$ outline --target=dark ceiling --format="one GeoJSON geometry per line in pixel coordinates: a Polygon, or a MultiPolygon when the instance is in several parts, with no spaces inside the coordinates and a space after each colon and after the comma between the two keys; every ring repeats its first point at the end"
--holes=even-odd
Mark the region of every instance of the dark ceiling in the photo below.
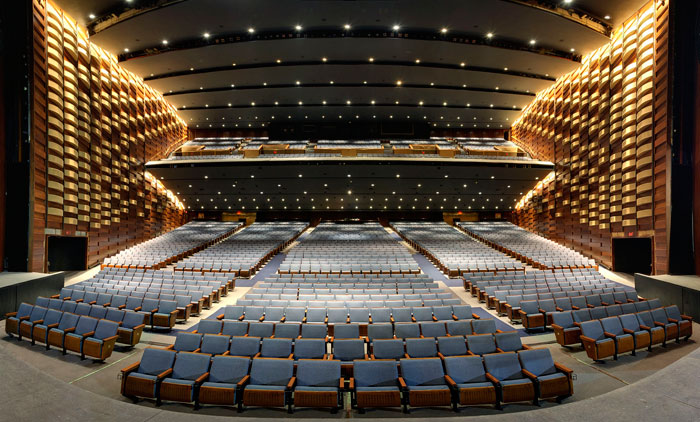
{"type": "Polygon", "coordinates": [[[266,210],[333,210],[387,211],[406,210],[459,211],[508,210],[553,169],[552,163],[535,161],[525,162],[502,160],[475,160],[471,162],[451,158],[434,160],[357,158],[294,158],[289,160],[280,158],[260,158],[228,161],[208,160],[181,161],[176,163],[164,161],[148,163],[147,169],[180,199],[188,209],[261,211],[266,210]]]}
{"type": "Polygon", "coordinates": [[[143,77],[180,110],[180,114],[191,127],[259,127],[281,119],[296,121],[332,119],[420,120],[441,127],[507,128],[533,98],[533,94],[549,86],[555,78],[578,67],[581,57],[606,42],[611,28],[618,25],[647,1],[643,0],[581,0],[553,2],[534,0],[356,0],[56,0],[57,4],[89,29],[92,41],[119,57],[124,67],[143,77]]]}

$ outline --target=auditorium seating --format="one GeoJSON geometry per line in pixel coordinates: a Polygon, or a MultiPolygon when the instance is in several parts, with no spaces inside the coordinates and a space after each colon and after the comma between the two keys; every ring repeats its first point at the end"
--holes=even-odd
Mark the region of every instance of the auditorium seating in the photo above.
{"type": "Polygon", "coordinates": [[[290,243],[307,227],[307,223],[295,222],[256,222],[223,241],[194,254],[176,263],[174,271],[227,273],[234,276],[248,277],[261,268],[262,264],[290,243]]]}
{"type": "Polygon", "coordinates": [[[411,256],[408,250],[391,237],[379,223],[345,224],[321,223],[295,247],[289,251],[279,269],[279,274],[363,275],[364,274],[418,274],[420,270],[417,263],[411,256]]]}
{"type": "Polygon", "coordinates": [[[443,222],[393,222],[392,226],[412,247],[425,255],[439,268],[450,277],[457,277],[463,272],[470,272],[487,271],[491,272],[502,271],[523,271],[524,268],[521,263],[511,257],[472,239],[443,222]]]}
{"type": "Polygon", "coordinates": [[[162,267],[211,245],[231,234],[241,227],[241,223],[235,222],[215,222],[195,221],[183,225],[169,232],[121,251],[115,255],[104,259],[102,267],[134,268],[143,269],[157,269],[162,267]]]}
{"type": "Polygon", "coordinates": [[[508,222],[460,222],[456,225],[472,236],[501,251],[537,268],[544,269],[573,268],[597,268],[595,261],[585,257],[579,253],[562,245],[528,231],[508,222]]]}

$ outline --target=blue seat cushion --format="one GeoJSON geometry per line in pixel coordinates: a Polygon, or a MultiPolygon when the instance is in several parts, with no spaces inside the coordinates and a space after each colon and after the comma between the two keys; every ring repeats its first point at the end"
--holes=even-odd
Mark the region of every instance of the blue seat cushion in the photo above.
{"type": "Polygon", "coordinates": [[[320,392],[338,392],[338,388],[336,387],[313,386],[312,386],[297,386],[294,391],[299,391],[320,392]]]}
{"type": "Polygon", "coordinates": [[[130,378],[137,378],[150,380],[154,381],[153,387],[152,396],[155,397],[156,391],[156,386],[155,382],[157,378],[156,376],[145,374],[134,372],[133,372],[128,375],[127,381],[130,378]]]}
{"type": "Polygon", "coordinates": [[[220,388],[231,389],[235,389],[237,388],[237,384],[224,383],[210,382],[205,382],[200,386],[205,387],[220,388]]]}
{"type": "Polygon", "coordinates": [[[564,332],[577,331],[581,329],[577,327],[576,327],[572,327],[570,328],[566,328],[565,327],[564,332]]]}
{"type": "Polygon", "coordinates": [[[457,387],[460,389],[481,388],[488,387],[493,387],[493,384],[490,382],[480,382],[476,383],[465,383],[457,384],[457,387]]]}
{"type": "Polygon", "coordinates": [[[596,341],[596,344],[601,344],[609,342],[612,342],[613,340],[609,338],[605,338],[607,339],[601,339],[596,341]]]}
{"type": "Polygon", "coordinates": [[[528,379],[514,379],[512,380],[504,380],[500,382],[502,386],[520,385],[525,384],[529,384],[532,382],[528,379]]]}
{"type": "Polygon", "coordinates": [[[270,390],[283,391],[286,389],[286,385],[256,385],[252,384],[254,385],[249,385],[245,388],[247,389],[256,390],[270,390]]]}
{"type": "Polygon", "coordinates": [[[450,388],[446,385],[422,385],[418,386],[408,386],[409,391],[416,391],[435,390],[447,390],[450,388]]]}
{"type": "Polygon", "coordinates": [[[565,379],[567,378],[565,374],[561,373],[553,373],[555,374],[551,374],[540,376],[537,379],[540,381],[548,381],[558,379],[565,379]]]}
{"type": "Polygon", "coordinates": [[[357,392],[369,392],[388,391],[399,391],[399,388],[396,386],[369,386],[365,387],[356,387],[357,392]]]}

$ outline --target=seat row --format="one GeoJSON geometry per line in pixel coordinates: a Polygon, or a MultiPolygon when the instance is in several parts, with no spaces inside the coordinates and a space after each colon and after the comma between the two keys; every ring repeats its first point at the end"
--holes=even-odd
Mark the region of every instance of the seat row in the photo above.
{"type": "Polygon", "coordinates": [[[479,319],[478,315],[473,313],[470,305],[461,304],[442,306],[397,307],[391,308],[386,307],[368,308],[338,307],[334,308],[274,307],[231,305],[225,307],[223,314],[216,317],[219,319],[276,322],[291,322],[337,324],[354,322],[368,324],[386,322],[407,322],[446,321],[472,319],[479,319]]]}
{"type": "Polygon", "coordinates": [[[110,357],[117,341],[132,345],[138,343],[144,326],[142,320],[133,313],[127,313],[119,323],[105,318],[101,319],[85,315],[80,315],[68,312],[22,303],[17,312],[6,314],[7,319],[5,328],[6,332],[10,337],[17,336],[19,340],[26,338],[31,340],[32,346],[38,342],[45,344],[47,351],[52,346],[60,348],[65,356],[68,350],[80,354],[82,360],[87,356],[102,361],[110,357]]]}
{"type": "Polygon", "coordinates": [[[528,401],[538,405],[540,399],[556,398],[558,402],[573,394],[572,370],[554,362],[548,349],[527,350],[516,353],[501,353],[492,355],[418,359],[401,359],[398,365],[393,360],[359,360],[351,362],[353,377],[344,379],[340,361],[329,360],[251,359],[244,357],[220,356],[147,348],[140,361],[122,369],[121,394],[134,400],[141,398],[154,398],[159,406],[164,401],[193,403],[196,410],[202,405],[236,406],[240,413],[246,406],[286,407],[290,414],[297,407],[327,408],[334,412],[343,407],[345,392],[350,393],[352,406],[363,412],[366,408],[401,407],[407,413],[409,408],[431,406],[448,406],[456,410],[461,405],[491,404],[498,408],[504,403],[528,401]]]}
{"type": "Polygon", "coordinates": [[[217,293],[209,289],[171,290],[172,289],[145,288],[137,290],[97,289],[94,291],[81,290],[72,285],[71,288],[63,288],[58,296],[62,298],[70,298],[76,301],[81,301],[106,303],[110,303],[116,301],[121,301],[123,297],[139,299],[151,299],[174,300],[178,302],[178,306],[185,306],[184,300],[185,296],[190,298],[190,313],[196,315],[200,314],[205,309],[209,309],[213,303],[218,302],[217,293]]]}
{"type": "Polygon", "coordinates": [[[634,313],[628,313],[595,319],[585,310],[560,312],[553,315],[553,327],[558,344],[566,347],[573,344],[582,344],[591,359],[598,361],[611,356],[616,360],[619,353],[630,352],[634,355],[634,351],[646,348],[651,351],[652,345],[659,344],[666,346],[666,341],[673,340],[679,343],[681,336],[688,340],[692,334],[692,317],[682,315],[676,304],[668,307],[659,307],[634,313]]]}
{"type": "Polygon", "coordinates": [[[473,334],[493,334],[499,332],[494,319],[469,319],[454,321],[420,322],[376,323],[364,326],[357,323],[333,324],[288,322],[282,323],[238,321],[234,320],[210,320],[206,319],[199,322],[194,333],[230,336],[271,337],[282,338],[321,338],[326,339],[329,335],[339,338],[367,338],[370,343],[375,339],[409,338],[451,336],[465,336],[473,334]]]}
{"type": "Polygon", "coordinates": [[[512,322],[521,320],[520,310],[523,302],[530,302],[534,301],[540,308],[545,308],[547,312],[570,310],[610,306],[615,304],[634,303],[640,300],[635,290],[630,291],[587,295],[579,295],[568,297],[555,297],[549,294],[538,294],[534,293],[522,295],[505,295],[505,302],[498,299],[494,300],[494,306],[499,314],[506,314],[512,322]],[[552,309],[552,300],[554,303],[554,309],[552,309]]]}
{"type": "Polygon", "coordinates": [[[386,282],[400,283],[409,282],[431,282],[433,278],[421,273],[413,273],[409,274],[360,274],[356,275],[348,274],[327,274],[321,275],[299,274],[273,274],[266,277],[265,282],[272,282],[287,283],[294,282],[326,282],[330,283],[341,282],[363,282],[367,283],[386,282]]]}
{"type": "MultiPolygon", "coordinates": [[[[188,295],[177,295],[161,294],[142,298],[139,294],[134,296],[116,294],[100,293],[96,295],[92,293],[88,294],[81,291],[71,291],[71,289],[62,288],[59,294],[51,297],[55,300],[60,300],[121,309],[137,310],[136,308],[143,307],[143,301],[147,299],[151,301],[157,301],[158,305],[162,301],[170,302],[175,301],[177,313],[176,319],[179,320],[187,321],[192,314],[199,314],[204,306],[201,300],[195,301],[188,295]]],[[[147,302],[146,307],[151,306],[154,302],[147,302]]]]}
{"type": "Polygon", "coordinates": [[[428,307],[433,306],[452,306],[462,304],[461,300],[457,298],[445,299],[427,299],[423,301],[419,299],[396,299],[384,300],[380,299],[363,302],[360,300],[347,300],[343,301],[337,300],[321,300],[279,299],[275,300],[267,299],[252,299],[243,298],[238,299],[236,303],[242,306],[263,306],[300,307],[319,308],[334,307],[363,308],[368,306],[375,307],[417,307],[424,306],[428,307]]]}
{"type": "MultiPolygon", "coordinates": [[[[600,284],[598,288],[591,285],[560,285],[541,287],[539,285],[525,286],[489,286],[478,290],[478,297],[480,302],[486,303],[488,307],[493,309],[497,307],[497,302],[507,302],[506,297],[511,296],[524,295],[538,293],[543,299],[593,295],[598,294],[617,293],[620,299],[630,291],[634,292],[634,288],[624,287],[604,287],[600,284]]],[[[632,296],[636,295],[636,293],[629,295],[632,296]]]]}

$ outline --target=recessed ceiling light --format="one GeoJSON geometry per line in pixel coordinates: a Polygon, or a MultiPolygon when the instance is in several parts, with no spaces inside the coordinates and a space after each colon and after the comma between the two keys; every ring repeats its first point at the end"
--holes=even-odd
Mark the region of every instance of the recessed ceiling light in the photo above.
{"type": "Polygon", "coordinates": [[[279,63],[277,64],[281,63],[281,59],[276,59],[276,63],[279,63]]]}
{"type": "Polygon", "coordinates": [[[303,29],[301,25],[296,25],[295,28],[297,31],[301,31],[303,29]]]}
{"type": "Polygon", "coordinates": [[[209,38],[210,36],[211,35],[207,32],[206,31],[203,35],[204,38],[209,38]]]}
{"type": "Polygon", "coordinates": [[[422,105],[425,103],[423,101],[419,101],[419,105],[423,106],[422,105]]]}
{"type": "Polygon", "coordinates": [[[373,56],[372,58],[371,56],[368,60],[370,61],[368,62],[373,62],[374,60],[373,56]]]}
{"type": "Polygon", "coordinates": [[[300,81],[296,81],[295,83],[296,85],[300,85],[300,81]]]}
{"type": "Polygon", "coordinates": [[[571,48],[570,51],[570,52],[574,52],[575,50],[575,48],[571,48]]]}
{"type": "Polygon", "coordinates": [[[530,45],[534,45],[536,44],[536,40],[535,39],[531,39],[529,42],[530,45]]]}
{"type": "Polygon", "coordinates": [[[350,105],[351,103],[350,99],[349,101],[348,99],[346,102],[347,105],[350,105]]]}
{"type": "Polygon", "coordinates": [[[399,80],[395,83],[400,86],[401,84],[402,86],[402,81],[400,80],[399,80]]]}
{"type": "Polygon", "coordinates": [[[327,58],[325,57],[323,57],[322,60],[322,62],[327,62],[327,58]]]}
{"type": "Polygon", "coordinates": [[[442,28],[441,28],[440,32],[444,34],[448,32],[448,29],[444,27],[442,28]]]}
{"type": "Polygon", "coordinates": [[[349,30],[351,27],[351,25],[347,24],[345,24],[344,27],[345,30],[349,30]]]}
{"type": "Polygon", "coordinates": [[[168,44],[168,40],[164,40],[166,39],[162,40],[162,44],[167,45],[168,44]]]}
{"type": "Polygon", "coordinates": [[[605,15],[604,18],[605,19],[607,20],[611,19],[610,15],[605,15]]]}
{"type": "Polygon", "coordinates": [[[326,103],[326,100],[323,100],[322,103],[324,105],[326,105],[327,101],[326,103]]]}
{"type": "Polygon", "coordinates": [[[332,80],[331,79],[330,84],[334,84],[334,81],[332,80]]]}
{"type": "Polygon", "coordinates": [[[251,27],[247,29],[248,33],[254,33],[255,31],[256,30],[252,27],[251,27]]]}
{"type": "Polygon", "coordinates": [[[89,13],[89,18],[91,19],[95,19],[96,17],[95,15],[91,13],[90,15],[89,13]]]}
{"type": "Polygon", "coordinates": [[[415,62],[417,64],[421,62],[421,60],[420,59],[416,59],[415,62]]]}
{"type": "Polygon", "coordinates": [[[398,31],[400,28],[400,26],[395,24],[395,26],[394,24],[392,28],[394,31],[398,31]]]}
{"type": "Polygon", "coordinates": [[[124,48],[124,52],[129,52],[129,48],[124,48]]]}

